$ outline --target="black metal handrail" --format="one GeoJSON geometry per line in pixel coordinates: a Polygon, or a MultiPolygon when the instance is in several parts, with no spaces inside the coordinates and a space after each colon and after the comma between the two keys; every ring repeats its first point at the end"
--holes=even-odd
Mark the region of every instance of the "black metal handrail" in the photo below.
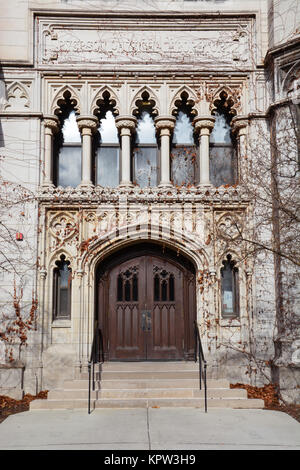
{"type": "Polygon", "coordinates": [[[204,383],[204,388],[205,408],[205,412],[207,412],[207,363],[204,356],[201,339],[198,325],[196,321],[194,322],[195,338],[195,362],[199,361],[199,386],[201,391],[202,389],[202,379],[204,383]]]}
{"type": "MultiPolygon", "coordinates": [[[[91,409],[91,388],[94,392],[95,388],[95,364],[99,364],[104,362],[103,339],[101,329],[96,328],[94,334],[91,352],[90,359],[88,363],[88,412],[90,415],[91,409]]],[[[99,373],[100,375],[100,368],[99,373]]]]}

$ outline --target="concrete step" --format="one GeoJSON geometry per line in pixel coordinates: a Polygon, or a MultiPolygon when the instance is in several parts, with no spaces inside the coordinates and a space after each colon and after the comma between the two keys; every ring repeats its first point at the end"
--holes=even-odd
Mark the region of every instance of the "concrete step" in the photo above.
{"type": "MultiPolygon", "coordinates": [[[[204,408],[204,385],[199,391],[199,374],[198,363],[181,361],[183,362],[118,362],[101,364],[99,374],[97,365],[95,369],[95,391],[91,391],[92,407],[97,408],[171,407],[197,407],[204,408]]],[[[30,409],[63,409],[88,408],[88,391],[89,385],[87,372],[83,372],[80,379],[64,381],[63,388],[49,391],[47,400],[35,400],[31,402],[30,409]]],[[[246,390],[240,389],[230,389],[229,381],[224,379],[208,379],[207,386],[208,407],[243,408],[264,408],[264,400],[248,399],[246,390]]]]}
{"type": "MultiPolygon", "coordinates": [[[[149,380],[142,378],[144,379],[120,380],[116,379],[96,381],[95,388],[108,389],[127,389],[160,388],[194,388],[199,389],[199,377],[197,380],[193,379],[182,379],[178,380],[170,379],[165,380],[161,379],[155,379],[149,380]]],[[[88,379],[79,380],[67,381],[64,382],[64,389],[79,389],[88,390],[88,379]]],[[[229,388],[229,381],[221,379],[220,380],[210,379],[207,382],[207,388],[229,388]]],[[[202,386],[204,387],[203,381],[202,386]]]]}
{"type": "MultiPolygon", "coordinates": [[[[109,398],[105,399],[97,400],[91,402],[91,408],[143,408],[152,407],[156,408],[165,407],[198,407],[204,409],[204,398],[148,398],[122,399],[116,399],[109,398]]],[[[233,398],[224,399],[218,398],[208,398],[208,409],[217,407],[221,408],[242,409],[264,408],[264,404],[263,400],[257,399],[233,398]]],[[[31,402],[30,407],[31,410],[60,409],[78,409],[87,408],[87,400],[80,399],[62,400],[51,400],[35,400],[31,402]]]]}
{"type": "MultiPolygon", "coordinates": [[[[92,391],[91,394],[92,398],[101,400],[103,398],[132,399],[137,398],[185,398],[204,397],[204,390],[182,388],[170,389],[134,389],[112,390],[109,389],[92,391]]],[[[48,393],[48,399],[52,400],[67,399],[87,399],[88,395],[87,390],[53,390],[48,393]]],[[[208,398],[247,398],[247,393],[245,390],[237,389],[208,389],[207,394],[208,398]]]]}
{"type": "MultiPolygon", "coordinates": [[[[100,373],[101,380],[122,379],[122,380],[145,379],[195,379],[195,380],[199,378],[199,371],[195,370],[155,370],[157,371],[151,370],[146,371],[144,370],[136,371],[130,370],[112,370],[108,371],[103,369],[100,373]]],[[[82,379],[88,379],[88,373],[81,373],[82,379]]],[[[97,370],[95,370],[95,377],[99,379],[99,374],[97,370]]]]}
{"type": "Polygon", "coordinates": [[[104,371],[154,371],[154,372],[167,370],[169,371],[194,370],[199,371],[199,364],[192,361],[169,361],[163,362],[159,361],[133,362],[125,362],[106,362],[100,365],[101,369],[104,371]]]}

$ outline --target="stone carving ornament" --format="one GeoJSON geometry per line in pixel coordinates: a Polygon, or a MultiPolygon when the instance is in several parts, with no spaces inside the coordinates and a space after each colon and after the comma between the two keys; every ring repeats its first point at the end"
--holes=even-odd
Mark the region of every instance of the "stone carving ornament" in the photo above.
{"type": "Polygon", "coordinates": [[[224,213],[226,214],[221,215],[217,223],[217,231],[219,236],[226,240],[232,240],[237,239],[240,235],[242,231],[242,223],[240,219],[235,213],[235,215],[228,213],[224,213]]]}
{"type": "Polygon", "coordinates": [[[60,242],[64,242],[71,239],[75,234],[77,230],[77,225],[72,214],[64,212],[55,215],[50,221],[49,231],[52,236],[60,242]]]}

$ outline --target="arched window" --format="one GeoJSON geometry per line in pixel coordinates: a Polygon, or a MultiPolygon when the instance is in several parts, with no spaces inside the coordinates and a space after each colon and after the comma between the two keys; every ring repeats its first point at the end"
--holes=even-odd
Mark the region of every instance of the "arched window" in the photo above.
{"type": "Polygon", "coordinates": [[[235,141],[232,133],[231,122],[233,115],[230,104],[227,100],[227,95],[225,92],[220,94],[220,99],[216,103],[216,109],[214,113],[215,119],[215,123],[214,128],[210,136],[210,181],[215,187],[228,184],[233,185],[236,181],[236,162],[235,141]]]}
{"type": "Polygon", "coordinates": [[[103,91],[102,98],[97,101],[98,108],[94,111],[100,121],[100,125],[98,131],[95,135],[94,142],[95,168],[94,167],[95,178],[94,176],[95,183],[104,187],[115,187],[119,185],[120,177],[120,166],[119,162],[120,154],[120,149],[118,133],[115,123],[115,116],[117,115],[116,104],[115,100],[111,99],[110,93],[107,91],[103,91]]]}
{"type": "Polygon", "coordinates": [[[133,182],[141,187],[157,186],[158,182],[159,167],[158,160],[158,149],[156,135],[156,131],[154,123],[154,112],[153,114],[154,101],[150,99],[148,92],[144,91],[142,95],[142,99],[137,101],[137,107],[136,114],[138,121],[135,138],[135,143],[133,153],[133,182]]]}
{"type": "Polygon", "coordinates": [[[221,291],[222,313],[222,317],[239,317],[239,291],[238,270],[235,266],[236,263],[233,261],[231,255],[227,255],[227,259],[222,262],[223,266],[221,269],[221,291]]]}
{"type": "Polygon", "coordinates": [[[64,96],[65,100],[61,102],[60,111],[58,114],[61,131],[55,136],[54,145],[54,172],[54,182],[57,186],[68,187],[66,186],[77,187],[81,182],[81,137],[76,120],[76,115],[73,101],[69,92],[65,92],[64,96]]]}
{"type": "Polygon", "coordinates": [[[71,319],[71,294],[72,274],[71,270],[69,266],[70,262],[66,260],[64,255],[61,255],[60,260],[55,263],[57,267],[53,270],[53,319],[71,319]]]}
{"type": "Polygon", "coordinates": [[[194,129],[192,123],[195,113],[193,109],[194,102],[188,99],[188,94],[185,92],[181,92],[181,100],[175,101],[176,109],[172,112],[176,117],[176,122],[173,134],[171,153],[171,179],[174,185],[182,186],[193,185],[196,183],[196,167],[198,164],[197,149],[194,138],[194,129]]]}

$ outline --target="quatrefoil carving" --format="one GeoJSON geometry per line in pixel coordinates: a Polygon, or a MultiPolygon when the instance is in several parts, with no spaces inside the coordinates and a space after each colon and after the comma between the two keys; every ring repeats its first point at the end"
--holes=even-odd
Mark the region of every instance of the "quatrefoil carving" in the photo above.
{"type": "Polygon", "coordinates": [[[75,220],[71,216],[67,214],[57,214],[52,220],[50,226],[50,231],[53,236],[61,241],[65,241],[73,237],[75,233],[77,228],[75,220]]]}

